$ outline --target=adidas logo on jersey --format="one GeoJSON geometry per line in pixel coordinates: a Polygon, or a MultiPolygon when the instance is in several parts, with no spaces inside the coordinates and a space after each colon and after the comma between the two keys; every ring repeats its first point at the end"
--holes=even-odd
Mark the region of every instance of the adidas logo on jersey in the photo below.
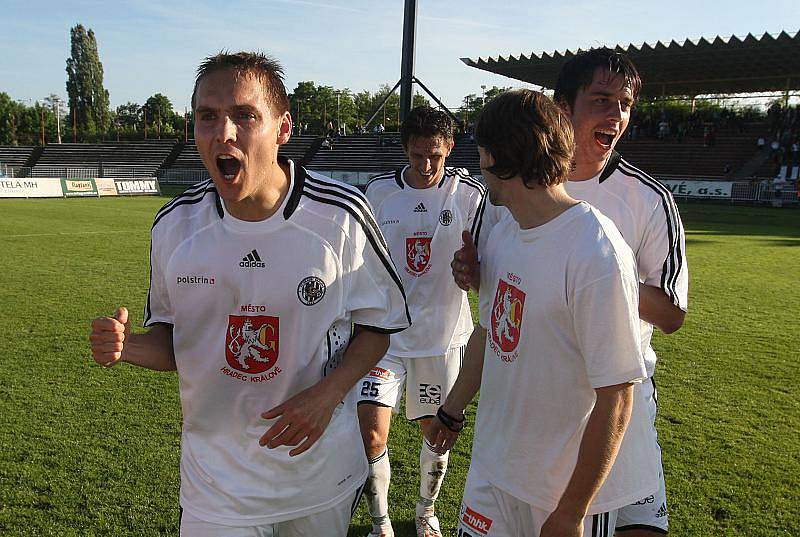
{"type": "Polygon", "coordinates": [[[265,263],[261,259],[257,251],[254,249],[245,256],[239,264],[240,267],[245,268],[265,268],[265,263]]]}
{"type": "Polygon", "coordinates": [[[668,512],[665,503],[662,503],[657,512],[655,516],[658,518],[662,518],[668,516],[668,512]]]}
{"type": "Polygon", "coordinates": [[[413,212],[418,213],[428,212],[426,208],[422,202],[415,207],[413,212]]]}

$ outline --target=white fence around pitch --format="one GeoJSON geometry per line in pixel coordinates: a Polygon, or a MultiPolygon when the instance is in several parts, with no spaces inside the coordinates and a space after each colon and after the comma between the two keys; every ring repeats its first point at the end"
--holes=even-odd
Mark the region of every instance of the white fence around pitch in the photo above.
{"type": "Polygon", "coordinates": [[[118,166],[88,167],[67,167],[37,166],[32,168],[26,167],[9,167],[0,165],[0,177],[18,178],[55,177],[67,179],[100,178],[130,178],[151,177],[157,174],[153,166],[128,166],[124,167],[118,166]]]}
{"type": "Polygon", "coordinates": [[[796,182],[786,182],[776,183],[772,180],[764,179],[760,181],[725,181],[690,178],[659,178],[660,182],[668,188],[676,199],[725,200],[732,202],[755,202],[770,203],[775,206],[792,205],[798,205],[798,191],[796,182]]]}
{"type": "MultiPolygon", "coordinates": [[[[670,176],[658,178],[673,194],[676,199],[713,200],[750,203],[767,203],[776,206],[799,206],[797,181],[776,182],[770,179],[763,179],[759,181],[721,181],[715,178],[685,177],[670,176]]],[[[151,170],[149,177],[157,175],[159,183],[170,185],[190,185],[210,178],[206,169],[177,169],[159,170],[155,174],[150,167],[116,167],[106,166],[102,168],[80,167],[16,168],[0,164],[0,178],[32,178],[45,176],[66,179],[79,179],[110,178],[129,179],[147,176],[146,171],[151,170]]],[[[371,178],[384,172],[370,171],[320,170],[314,170],[320,173],[355,186],[365,186],[371,178]]],[[[479,180],[483,180],[481,176],[476,176],[479,180]]]]}
{"type": "MultiPolygon", "coordinates": [[[[726,200],[730,202],[757,202],[784,205],[794,205],[798,203],[797,183],[786,182],[778,190],[769,179],[756,182],[746,181],[722,181],[711,178],[689,178],[671,177],[659,179],[673,194],[676,199],[726,200]]],[[[191,185],[209,178],[208,172],[203,169],[173,169],[159,171],[158,177],[161,184],[191,185]]],[[[367,171],[313,170],[319,173],[355,186],[365,186],[372,177],[387,172],[367,171]]],[[[483,178],[479,175],[475,177],[483,182],[483,178]]]]}

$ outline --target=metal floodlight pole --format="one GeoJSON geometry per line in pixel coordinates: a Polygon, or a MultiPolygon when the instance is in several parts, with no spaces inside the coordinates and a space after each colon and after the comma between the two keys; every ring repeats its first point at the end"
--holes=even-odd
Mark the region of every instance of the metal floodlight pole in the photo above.
{"type": "Polygon", "coordinates": [[[416,0],[405,0],[402,50],[400,92],[400,120],[404,121],[410,111],[412,106],[414,74],[415,51],[416,29],[416,0]]]}
{"type": "MultiPolygon", "coordinates": [[[[46,143],[45,136],[45,128],[44,113],[44,109],[43,105],[40,109],[41,121],[41,144],[43,147],[46,143]]],[[[37,101],[37,105],[38,107],[38,103],[37,101]]]]}
{"type": "Polygon", "coordinates": [[[385,125],[385,111],[384,106],[391,96],[397,89],[400,85],[402,81],[398,81],[395,85],[385,96],[381,102],[370,117],[365,124],[365,127],[369,125],[379,113],[383,110],[384,112],[384,127],[385,125]]]}
{"type": "Polygon", "coordinates": [[[460,123],[457,116],[432,92],[418,79],[414,76],[414,82],[418,84],[434,101],[438,105],[451,117],[456,124],[460,123]]]}
{"type": "Polygon", "coordinates": [[[60,126],[60,105],[61,101],[59,97],[55,99],[56,108],[57,130],[57,143],[60,144],[62,143],[61,137],[60,126]]]}

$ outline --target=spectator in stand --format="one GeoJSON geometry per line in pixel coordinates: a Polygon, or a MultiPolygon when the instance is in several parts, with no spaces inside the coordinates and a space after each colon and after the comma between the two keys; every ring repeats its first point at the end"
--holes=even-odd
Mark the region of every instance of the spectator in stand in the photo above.
{"type": "Polygon", "coordinates": [[[713,123],[707,123],[704,128],[704,146],[709,147],[715,145],[716,133],[716,129],[713,123]]]}
{"type": "Polygon", "coordinates": [[[777,138],[771,142],[770,147],[771,150],[770,157],[776,164],[779,162],[780,154],[780,144],[777,138]]]}
{"type": "Polygon", "coordinates": [[[762,136],[760,136],[757,140],[757,146],[758,150],[763,150],[766,146],[766,139],[762,136]]]}
{"type": "Polygon", "coordinates": [[[795,139],[791,146],[791,164],[794,166],[798,164],[798,156],[800,152],[800,144],[798,140],[799,139],[795,139]]]}
{"type": "Polygon", "coordinates": [[[384,123],[380,123],[375,126],[374,131],[377,136],[377,142],[378,146],[383,146],[384,144],[384,138],[385,128],[383,124],[384,123]]]}
{"type": "Polygon", "coordinates": [[[658,127],[658,138],[661,140],[668,140],[670,133],[670,126],[669,122],[665,115],[659,123],[658,127]]]}
{"type": "Polygon", "coordinates": [[[678,124],[677,133],[677,141],[679,142],[683,142],[686,136],[688,130],[688,126],[686,122],[687,121],[682,121],[678,124]]]}

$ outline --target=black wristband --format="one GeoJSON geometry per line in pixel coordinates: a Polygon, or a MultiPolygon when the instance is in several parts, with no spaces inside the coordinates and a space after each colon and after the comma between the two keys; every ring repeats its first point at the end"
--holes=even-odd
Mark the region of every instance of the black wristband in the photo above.
{"type": "Polygon", "coordinates": [[[450,431],[458,433],[464,428],[465,424],[465,418],[463,415],[460,419],[452,416],[447,413],[443,410],[443,407],[439,407],[437,411],[437,417],[450,431]]]}

